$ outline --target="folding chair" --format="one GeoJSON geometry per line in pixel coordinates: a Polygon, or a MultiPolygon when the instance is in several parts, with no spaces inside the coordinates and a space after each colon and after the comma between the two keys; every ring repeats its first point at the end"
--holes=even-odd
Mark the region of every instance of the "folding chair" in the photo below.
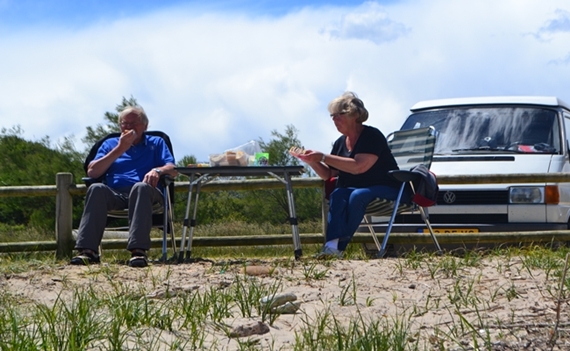
{"type": "MultiPolygon", "coordinates": [[[[167,262],[167,234],[171,235],[171,241],[174,254],[173,260],[175,261],[177,253],[173,227],[172,200],[174,197],[174,179],[168,175],[162,175],[160,181],[163,187],[163,205],[156,204],[153,209],[152,219],[153,227],[163,230],[162,251],[160,262],[167,262]]],[[[91,148],[84,162],[84,170],[86,174],[89,164],[95,157],[99,148],[106,139],[118,137],[122,134],[117,132],[109,134],[97,141],[91,148]]],[[[128,226],[108,226],[112,219],[128,219],[128,208],[120,210],[113,210],[108,212],[108,220],[106,229],[119,231],[128,230],[128,226]]],[[[165,142],[171,153],[174,154],[172,144],[169,137],[166,133],[159,131],[145,131],[146,135],[161,137],[165,142]]],[[[105,176],[96,179],[88,177],[81,178],[88,187],[94,183],[104,182],[105,176]]]]}
{"type": "Polygon", "coordinates": [[[397,131],[387,136],[388,144],[400,170],[388,172],[396,179],[402,183],[396,200],[392,201],[378,198],[372,201],[367,207],[363,222],[361,223],[360,227],[367,227],[372,235],[375,244],[378,251],[377,255],[378,259],[384,257],[387,251],[387,244],[393,225],[396,215],[403,212],[418,209],[422,219],[426,225],[439,254],[442,252],[441,248],[435,236],[429,220],[429,214],[427,208],[423,207],[409,199],[402,199],[407,184],[411,188],[412,194],[416,194],[413,183],[421,177],[418,173],[412,172],[411,169],[418,165],[422,164],[429,170],[432,161],[436,139],[434,127],[428,127],[426,128],[397,131]],[[385,220],[381,222],[372,222],[372,216],[377,217],[386,217],[390,216],[385,235],[381,244],[380,244],[373,226],[379,224],[386,224],[385,220]]]}

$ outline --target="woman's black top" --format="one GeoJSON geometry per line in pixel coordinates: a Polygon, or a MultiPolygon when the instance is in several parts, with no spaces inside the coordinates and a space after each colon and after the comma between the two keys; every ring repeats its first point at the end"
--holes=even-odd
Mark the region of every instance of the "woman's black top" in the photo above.
{"type": "Polygon", "coordinates": [[[339,175],[337,183],[337,187],[352,187],[359,188],[368,187],[376,185],[386,185],[398,188],[401,184],[388,175],[388,171],[399,169],[395,160],[388,146],[387,140],[380,130],[373,127],[365,125],[351,153],[346,146],[346,136],[343,135],[336,140],[330,154],[346,157],[354,158],[356,154],[364,153],[377,155],[378,159],[374,165],[367,171],[361,174],[352,174],[339,170],[339,175]]]}

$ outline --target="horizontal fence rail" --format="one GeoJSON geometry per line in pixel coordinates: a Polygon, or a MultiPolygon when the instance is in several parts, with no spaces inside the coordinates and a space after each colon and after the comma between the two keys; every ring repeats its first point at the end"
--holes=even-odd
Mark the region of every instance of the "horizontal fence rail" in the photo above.
{"type": "MultiPolygon", "coordinates": [[[[560,242],[570,242],[570,231],[562,230],[558,231],[518,232],[466,233],[437,233],[438,242],[442,245],[454,245],[501,244],[534,244],[560,242]]],[[[193,237],[193,247],[213,247],[248,246],[291,245],[291,235],[273,234],[272,235],[250,236],[233,236],[193,237]]],[[[10,253],[40,251],[56,251],[58,247],[57,241],[37,241],[35,242],[24,242],[0,243],[0,253],[10,253]]],[[[433,241],[429,235],[417,233],[406,233],[392,232],[390,236],[390,243],[400,245],[433,245],[433,241]]],[[[103,239],[101,248],[117,250],[126,248],[127,239],[103,239]]],[[[299,234],[302,244],[323,244],[323,234],[318,233],[299,234]]],[[[373,243],[371,235],[366,233],[356,233],[351,242],[356,243],[373,243]]],[[[162,238],[151,238],[151,248],[158,249],[162,248],[162,238]]],[[[180,248],[180,238],[176,239],[176,245],[180,248]]],[[[167,243],[170,244],[170,238],[167,243]]]]}
{"type": "MultiPolygon", "coordinates": [[[[518,183],[541,183],[570,182],[570,173],[533,173],[529,174],[465,175],[438,175],[437,180],[440,185],[459,184],[495,184],[518,183]]],[[[244,180],[220,180],[207,183],[202,185],[201,191],[242,190],[282,189],[284,185],[275,179],[246,179],[244,180]]],[[[36,185],[34,186],[0,186],[0,197],[57,196],[57,185],[36,185]]],[[[295,188],[307,188],[322,187],[324,183],[320,178],[314,177],[307,177],[305,178],[292,178],[292,182],[295,188]]],[[[68,191],[70,195],[85,195],[87,187],[83,184],[69,184],[68,191]]],[[[175,192],[187,192],[189,182],[175,182],[175,192]]]]}
{"type": "MultiPolygon", "coordinates": [[[[72,173],[57,173],[56,178],[56,185],[24,186],[0,186],[0,197],[56,196],[56,241],[15,243],[0,243],[0,253],[31,251],[55,251],[58,259],[71,256],[74,243],[72,232],[72,196],[84,196],[87,189],[84,184],[74,184],[72,173]]],[[[470,234],[438,234],[438,239],[442,244],[471,243],[475,244],[480,242],[493,243],[535,243],[555,241],[570,241],[570,231],[564,231],[474,233],[470,234]]],[[[533,174],[483,175],[437,175],[438,184],[489,184],[570,182],[570,174],[562,173],[531,173],[533,174]]],[[[193,246],[211,247],[218,246],[269,245],[283,245],[290,244],[291,239],[290,235],[266,235],[253,237],[234,236],[214,237],[194,237],[193,246]]],[[[270,189],[283,189],[282,183],[275,179],[244,179],[242,180],[217,180],[202,185],[201,190],[206,192],[236,190],[240,191],[270,189]]],[[[391,233],[390,242],[397,244],[428,244],[432,238],[422,233],[391,233]]],[[[314,177],[292,178],[293,188],[316,188],[325,186],[322,179],[314,177]]],[[[103,248],[116,249],[125,247],[127,239],[105,239],[102,243],[103,248]]],[[[323,242],[323,233],[301,235],[301,242],[308,244],[319,244],[323,242]]],[[[188,192],[189,182],[181,181],[174,184],[175,192],[188,192]]],[[[354,236],[353,242],[369,242],[370,236],[359,233],[354,236]]],[[[152,238],[152,247],[161,247],[162,238],[152,238]]]]}

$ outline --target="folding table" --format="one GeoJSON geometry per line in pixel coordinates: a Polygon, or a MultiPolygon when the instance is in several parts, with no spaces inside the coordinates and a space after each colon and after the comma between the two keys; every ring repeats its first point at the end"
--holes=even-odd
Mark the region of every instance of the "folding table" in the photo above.
{"type": "Polygon", "coordinates": [[[289,220],[291,224],[295,258],[298,259],[302,256],[302,252],[296,215],[295,206],[292,188],[291,176],[301,175],[304,170],[303,166],[251,166],[247,167],[237,166],[220,166],[218,167],[177,167],[176,170],[181,174],[189,177],[189,183],[188,198],[185,217],[183,224],[183,230],[180,248],[180,253],[178,256],[178,262],[191,262],[192,241],[195,227],[199,196],[201,190],[201,186],[219,177],[226,177],[271,176],[275,178],[285,185],[287,195],[289,211],[289,220]],[[187,231],[189,232],[188,237],[188,242],[185,244],[187,231]],[[192,218],[189,220],[189,215],[192,208],[192,218]],[[185,245],[186,249],[185,255],[183,252],[185,245]]]}

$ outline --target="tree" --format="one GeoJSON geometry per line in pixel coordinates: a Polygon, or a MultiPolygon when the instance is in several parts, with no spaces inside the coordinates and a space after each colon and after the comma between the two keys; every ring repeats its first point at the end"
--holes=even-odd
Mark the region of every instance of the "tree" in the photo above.
{"type": "Polygon", "coordinates": [[[111,133],[116,132],[120,132],[120,128],[118,119],[119,117],[119,113],[123,111],[126,108],[132,106],[138,106],[137,100],[132,96],[128,100],[123,96],[121,104],[118,104],[115,109],[117,113],[111,112],[105,112],[104,117],[108,124],[98,124],[94,127],[87,126],[87,134],[82,140],[87,146],[88,144],[88,149],[103,137],[111,133]]]}
{"type": "Polygon", "coordinates": [[[177,167],[186,167],[190,164],[196,164],[197,162],[196,157],[192,155],[183,156],[177,163],[176,162],[177,167]]]}
{"type": "Polygon", "coordinates": [[[269,165],[298,165],[299,163],[298,159],[290,155],[288,151],[292,146],[302,146],[297,136],[298,130],[292,125],[287,125],[283,135],[276,130],[271,131],[271,135],[273,139],[266,143],[260,138],[258,141],[263,152],[269,153],[269,165]]]}
{"type": "MultiPolygon", "coordinates": [[[[290,217],[287,195],[285,190],[256,190],[244,194],[242,202],[243,206],[244,218],[249,218],[258,223],[286,223],[290,217]]],[[[263,152],[269,153],[269,165],[298,165],[300,161],[290,155],[288,151],[292,146],[300,146],[302,145],[297,136],[298,130],[292,125],[287,125],[284,133],[280,133],[276,130],[271,131],[272,140],[266,142],[261,139],[258,141],[263,152]]],[[[304,189],[294,189],[293,194],[296,206],[296,215],[299,220],[321,220],[321,189],[306,188],[304,189]]]]}
{"type": "MultiPolygon", "coordinates": [[[[78,159],[76,151],[69,145],[61,147],[57,150],[52,149],[48,136],[38,142],[26,141],[21,136],[22,130],[18,127],[10,130],[2,129],[0,135],[0,185],[5,186],[36,185],[44,185],[55,184],[55,175],[59,172],[72,172],[76,177],[77,182],[82,174],[82,162],[78,159]]],[[[0,203],[0,222],[12,225],[27,225],[51,231],[55,228],[55,197],[19,197],[3,199],[0,203]]],[[[82,201],[74,201],[74,213],[80,213],[82,206],[82,201]]]]}

